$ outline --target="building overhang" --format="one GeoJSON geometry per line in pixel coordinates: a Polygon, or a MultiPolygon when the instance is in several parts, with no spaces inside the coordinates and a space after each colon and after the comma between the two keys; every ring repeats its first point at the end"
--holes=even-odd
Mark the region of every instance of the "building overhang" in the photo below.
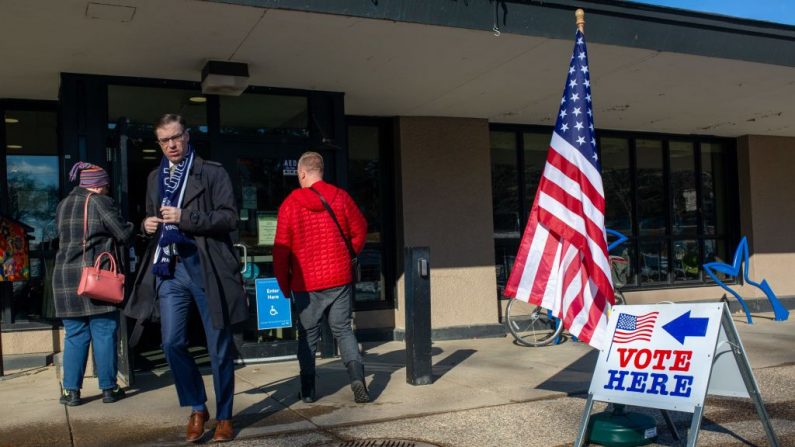
{"type": "MultiPolygon", "coordinates": [[[[198,81],[207,59],[248,63],[251,85],[344,92],[348,115],[477,117],[500,123],[553,124],[573,43],[575,2],[507,2],[508,13],[497,37],[492,30],[496,2],[430,0],[423,2],[283,1],[258,0],[230,2],[165,0],[157,2],[131,2],[136,11],[104,17],[88,17],[86,0],[66,0],[49,3],[45,11],[38,2],[5,1],[0,21],[0,35],[7,44],[0,67],[0,98],[56,99],[62,72],[198,81]]],[[[795,97],[795,41],[791,27],[707,17],[676,21],[656,9],[645,15],[619,9],[615,2],[592,2],[586,16],[596,126],[611,129],[730,136],[750,134],[795,136],[795,121],[791,98],[795,97]]]]}

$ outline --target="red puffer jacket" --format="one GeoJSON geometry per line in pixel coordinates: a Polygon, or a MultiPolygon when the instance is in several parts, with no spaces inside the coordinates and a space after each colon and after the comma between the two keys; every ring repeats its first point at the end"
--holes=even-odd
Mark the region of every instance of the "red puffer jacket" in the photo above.
{"type": "MultiPolygon", "coordinates": [[[[285,295],[289,297],[290,291],[318,291],[351,283],[352,279],[350,257],[349,252],[332,218],[323,205],[318,195],[307,188],[300,188],[293,191],[285,200],[279,208],[273,255],[274,269],[280,287],[285,295]]],[[[345,191],[327,183],[320,181],[313,184],[313,188],[322,194],[333,210],[346,236],[351,239],[354,251],[358,254],[364,248],[367,229],[366,220],[351,197],[345,191]]]]}

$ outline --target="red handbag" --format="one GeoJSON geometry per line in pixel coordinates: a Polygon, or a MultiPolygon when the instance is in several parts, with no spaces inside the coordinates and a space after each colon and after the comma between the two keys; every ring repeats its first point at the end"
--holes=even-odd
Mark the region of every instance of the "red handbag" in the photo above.
{"type": "Polygon", "coordinates": [[[122,302],[124,298],[124,283],[125,279],[124,275],[117,272],[116,260],[110,252],[103,252],[98,255],[93,266],[87,266],[85,262],[86,244],[88,203],[90,198],[93,193],[90,193],[86,200],[84,211],[83,230],[84,228],[83,249],[83,265],[80,282],[78,287],[77,294],[91,299],[103,301],[114,304],[118,304],[122,302]],[[110,270],[105,270],[101,269],[101,262],[103,257],[108,257],[110,261],[110,270]]]}

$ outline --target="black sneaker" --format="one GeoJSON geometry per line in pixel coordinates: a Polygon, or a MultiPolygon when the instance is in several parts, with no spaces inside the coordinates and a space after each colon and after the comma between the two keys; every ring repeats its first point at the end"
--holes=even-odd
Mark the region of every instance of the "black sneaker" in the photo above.
{"type": "Polygon", "coordinates": [[[118,385],[112,389],[106,389],[102,391],[103,395],[102,399],[103,403],[113,403],[125,397],[125,393],[123,389],[121,389],[118,385]]]}
{"type": "Polygon", "coordinates": [[[365,403],[370,402],[370,399],[368,391],[366,387],[365,380],[364,368],[362,364],[356,361],[351,361],[346,365],[350,380],[350,385],[354,395],[354,401],[357,403],[365,403]]]}
{"type": "Polygon", "coordinates": [[[81,399],[79,390],[68,390],[64,389],[60,398],[60,404],[71,406],[78,406],[83,403],[81,399]]]}

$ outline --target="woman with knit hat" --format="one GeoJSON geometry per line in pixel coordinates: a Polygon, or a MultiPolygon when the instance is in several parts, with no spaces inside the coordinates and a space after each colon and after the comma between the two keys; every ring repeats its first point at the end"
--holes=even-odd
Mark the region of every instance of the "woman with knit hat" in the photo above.
{"type": "Polygon", "coordinates": [[[58,205],[56,213],[56,226],[59,239],[59,248],[56,256],[53,277],[53,287],[56,316],[63,320],[65,333],[63,357],[63,390],[60,403],[72,406],[81,405],[80,391],[88,357],[88,346],[92,343],[97,375],[103,403],[112,403],[124,397],[124,391],[116,384],[117,366],[116,334],[119,316],[118,307],[108,303],[90,299],[77,294],[83,265],[84,208],[88,199],[85,259],[87,264],[93,265],[96,256],[105,251],[112,253],[118,261],[122,261],[123,246],[131,241],[134,235],[134,225],[123,219],[118,208],[109,194],[109,177],[106,171],[100,167],[89,163],[77,162],[70,172],[70,181],[76,181],[79,175],[79,184],[58,205]]]}

